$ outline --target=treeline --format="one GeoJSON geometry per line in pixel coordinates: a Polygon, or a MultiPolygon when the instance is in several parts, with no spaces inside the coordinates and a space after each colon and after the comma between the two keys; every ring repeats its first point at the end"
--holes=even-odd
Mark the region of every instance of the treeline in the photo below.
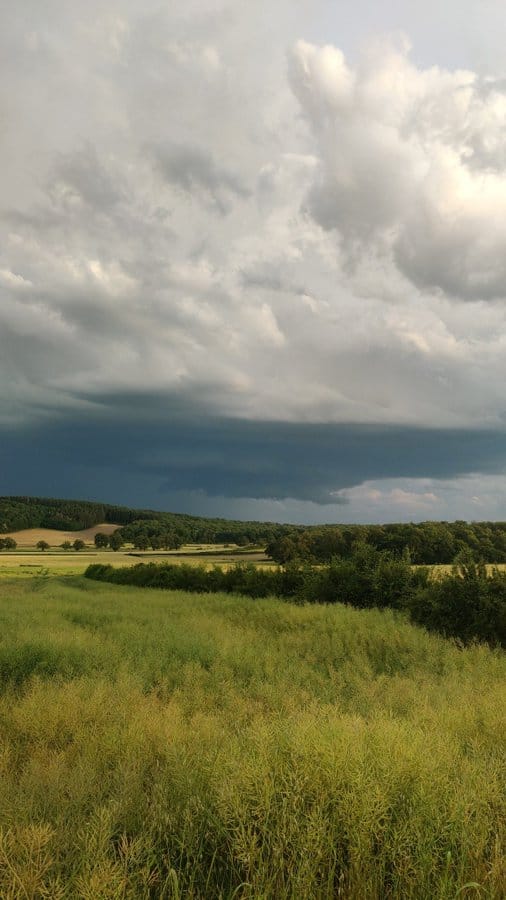
{"type": "Polygon", "coordinates": [[[226,570],[218,566],[208,569],[202,566],[158,564],[152,563],[120,568],[97,564],[89,566],[85,574],[87,578],[119,584],[207,593],[221,592],[242,594],[255,598],[270,596],[282,597],[297,603],[341,603],[360,608],[391,608],[403,611],[417,624],[465,643],[477,640],[506,648],[506,575],[495,569],[489,576],[484,565],[475,563],[469,553],[463,555],[451,573],[438,580],[431,578],[427,568],[413,569],[408,553],[400,557],[390,551],[380,551],[368,545],[356,545],[352,556],[345,558],[335,558],[329,565],[318,568],[294,563],[275,569],[260,569],[251,564],[240,564],[226,570]]]}
{"type": "Polygon", "coordinates": [[[327,563],[337,556],[347,558],[352,556],[356,543],[366,543],[378,550],[401,554],[408,551],[413,563],[423,565],[450,564],[461,551],[470,551],[475,560],[482,559],[489,563],[506,563],[506,522],[429,522],[370,525],[328,526],[294,530],[275,539],[267,545],[266,552],[276,563],[283,564],[297,560],[313,563],[327,563]]]}
{"type": "Polygon", "coordinates": [[[399,554],[409,551],[413,563],[422,565],[449,564],[462,550],[469,550],[475,558],[491,563],[506,563],[506,522],[443,522],[401,523],[382,525],[333,525],[306,527],[274,523],[205,518],[176,513],[137,509],[93,502],[27,497],[0,497],[0,534],[36,527],[66,530],[80,530],[105,522],[121,525],[117,540],[143,547],[174,549],[186,543],[231,543],[241,546],[267,546],[267,553],[276,562],[283,564],[295,560],[312,563],[328,563],[336,556],[347,558],[351,556],[357,543],[367,543],[379,551],[387,551],[399,554]]]}
{"type": "Polygon", "coordinates": [[[153,539],[163,548],[167,534],[179,547],[183,543],[234,543],[244,546],[253,544],[262,546],[292,531],[294,527],[275,523],[243,521],[200,517],[177,513],[138,509],[88,501],[60,500],[55,498],[14,497],[0,497],[0,534],[32,528],[46,528],[71,531],[84,529],[104,522],[121,525],[124,543],[147,539],[150,547],[153,539]]]}
{"type": "Polygon", "coordinates": [[[0,533],[15,531],[32,528],[47,528],[63,530],[79,530],[90,527],[100,522],[106,521],[106,515],[104,505],[83,501],[72,501],[27,497],[0,497],[0,533]]]}

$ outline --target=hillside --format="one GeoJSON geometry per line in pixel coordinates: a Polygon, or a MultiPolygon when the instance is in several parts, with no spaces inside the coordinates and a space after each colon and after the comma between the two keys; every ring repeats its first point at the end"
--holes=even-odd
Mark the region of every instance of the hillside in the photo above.
{"type": "Polygon", "coordinates": [[[228,541],[242,543],[273,540],[293,530],[294,526],[280,525],[275,523],[242,521],[193,516],[185,514],[132,508],[88,501],[16,496],[2,496],[0,500],[0,534],[8,534],[28,529],[49,529],[75,533],[103,523],[126,526],[141,522],[155,530],[174,530],[187,542],[219,543],[228,541]]]}
{"type": "Polygon", "coordinates": [[[379,550],[401,554],[407,550],[413,563],[425,565],[450,564],[461,551],[470,550],[474,557],[489,563],[506,563],[506,522],[433,522],[345,525],[308,526],[192,516],[186,514],[138,509],[88,501],[27,497],[0,497],[0,534],[9,534],[30,529],[52,529],[73,536],[101,524],[121,526],[124,541],[156,549],[165,546],[173,547],[187,543],[224,543],[267,545],[268,555],[275,561],[283,564],[297,558],[312,563],[328,562],[336,556],[350,557],[357,542],[365,542],[379,550]]]}
{"type": "Polygon", "coordinates": [[[34,547],[38,541],[44,540],[51,546],[60,546],[63,542],[68,541],[72,542],[77,539],[81,539],[86,543],[93,543],[95,535],[100,532],[109,535],[115,532],[120,526],[110,523],[100,523],[89,528],[75,531],[45,528],[31,528],[10,532],[4,535],[6,537],[11,537],[15,539],[18,547],[22,548],[29,547],[34,547]]]}

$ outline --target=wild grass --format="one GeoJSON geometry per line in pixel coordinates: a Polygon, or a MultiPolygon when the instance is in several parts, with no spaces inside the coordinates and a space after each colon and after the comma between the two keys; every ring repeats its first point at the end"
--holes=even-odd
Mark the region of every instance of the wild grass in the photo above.
{"type": "Polygon", "coordinates": [[[34,578],[0,583],[0,896],[7,898],[277,898],[318,898],[448,900],[464,897],[499,898],[506,896],[506,870],[504,865],[506,656],[481,645],[463,649],[414,627],[393,611],[356,610],[340,606],[293,606],[274,599],[254,600],[226,595],[193,595],[99,584],[77,578],[34,578]]]}

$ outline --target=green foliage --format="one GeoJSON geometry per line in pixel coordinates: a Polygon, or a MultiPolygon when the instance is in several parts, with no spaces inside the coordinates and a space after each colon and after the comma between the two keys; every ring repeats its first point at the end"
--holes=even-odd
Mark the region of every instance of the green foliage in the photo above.
{"type": "Polygon", "coordinates": [[[5,550],[10,551],[15,550],[17,546],[17,542],[13,538],[9,537],[0,538],[0,551],[5,550]]]}
{"type": "Polygon", "coordinates": [[[85,542],[81,539],[77,539],[73,542],[72,546],[75,551],[80,551],[84,549],[85,547],[85,542]]]}
{"type": "Polygon", "coordinates": [[[490,563],[506,563],[506,523],[496,522],[470,523],[459,521],[454,523],[442,522],[402,523],[382,525],[320,526],[312,528],[296,529],[268,543],[266,552],[273,560],[281,564],[297,559],[312,562],[329,563],[335,556],[351,557],[356,543],[367,543],[379,551],[387,551],[399,554],[408,551],[413,563],[424,565],[449,564],[460,551],[468,549],[476,560],[481,558],[490,563]]]}
{"type": "Polygon", "coordinates": [[[116,552],[120,550],[124,543],[122,535],[120,529],[112,534],[109,539],[109,545],[112,550],[116,552]]]}
{"type": "Polygon", "coordinates": [[[0,764],[0,896],[7,898],[185,898],[357,900],[450,900],[470,896],[496,900],[505,896],[504,711],[506,704],[506,656],[479,645],[463,649],[411,625],[393,610],[358,610],[338,604],[297,606],[272,599],[251,600],[230,595],[192,595],[95,584],[83,579],[46,579],[35,594],[30,580],[0,584],[0,764]]]}
{"type": "Polygon", "coordinates": [[[468,547],[475,559],[482,558],[490,563],[506,563],[506,522],[442,522],[398,523],[382,525],[346,525],[305,527],[265,522],[247,522],[199,517],[166,512],[134,509],[92,502],[28,497],[0,497],[0,534],[23,529],[42,527],[67,530],[80,530],[104,522],[120,524],[123,544],[131,542],[139,549],[178,549],[182,544],[191,542],[267,546],[267,552],[276,563],[283,564],[293,561],[328,563],[335,557],[348,557],[353,555],[355,543],[367,543],[379,551],[387,551],[400,555],[407,550],[414,564],[430,565],[451,563],[457,553],[468,547]]]}
{"type": "Polygon", "coordinates": [[[73,501],[28,497],[0,497],[0,532],[15,531],[30,528],[47,528],[63,530],[81,530],[105,520],[107,514],[105,505],[84,501],[73,501]]]}
{"type": "Polygon", "coordinates": [[[142,535],[146,536],[150,547],[152,538],[168,549],[174,549],[186,542],[237,543],[244,545],[258,542],[262,544],[286,532],[289,527],[270,523],[234,521],[139,509],[82,501],[27,497],[0,497],[0,533],[38,527],[67,530],[80,530],[105,522],[123,525],[124,542],[133,542],[142,535]]]}
{"type": "Polygon", "coordinates": [[[496,569],[489,576],[483,563],[477,563],[467,554],[462,554],[458,557],[452,574],[429,583],[418,591],[412,598],[410,604],[410,611],[413,621],[448,637],[458,638],[465,643],[477,639],[506,647],[506,575],[496,569]]]}
{"type": "Polygon", "coordinates": [[[41,551],[44,552],[48,549],[50,549],[50,547],[49,543],[44,540],[39,540],[36,544],[36,548],[41,551]]]}
{"type": "Polygon", "coordinates": [[[461,555],[452,574],[439,579],[430,578],[428,569],[412,568],[408,553],[400,557],[388,551],[379,551],[366,544],[357,544],[351,557],[334,559],[328,566],[315,567],[290,564],[284,569],[262,569],[251,564],[239,564],[226,570],[216,566],[209,570],[202,566],[142,563],[132,567],[115,568],[102,565],[90,565],[85,572],[87,578],[121,584],[204,593],[220,592],[241,594],[254,598],[273,596],[283,597],[298,603],[341,603],[358,608],[387,608],[403,610],[418,624],[466,643],[475,640],[506,646],[506,575],[495,569],[489,577],[484,564],[475,564],[469,552],[465,558],[461,555]]]}
{"type": "Polygon", "coordinates": [[[94,536],[94,543],[96,548],[99,549],[105,548],[109,546],[109,535],[99,532],[94,536]]]}

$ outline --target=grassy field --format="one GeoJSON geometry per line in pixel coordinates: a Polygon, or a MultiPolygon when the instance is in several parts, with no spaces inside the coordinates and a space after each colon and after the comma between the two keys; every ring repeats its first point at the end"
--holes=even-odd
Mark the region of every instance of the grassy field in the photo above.
{"type": "Polygon", "coordinates": [[[461,650],[410,625],[393,613],[320,606],[298,607],[275,600],[255,601],[223,595],[192,595],[100,585],[81,578],[37,576],[0,581],[0,897],[5,898],[249,898],[317,898],[449,900],[463,897],[502,898],[506,895],[504,844],[506,656],[480,646],[461,650]]]}
{"type": "Polygon", "coordinates": [[[0,551],[0,578],[40,576],[41,574],[62,575],[81,575],[91,563],[102,563],[116,566],[136,565],[140,562],[157,562],[184,563],[211,566],[215,564],[226,567],[241,562],[252,562],[257,565],[268,566],[275,565],[262,552],[250,551],[245,552],[227,548],[222,545],[185,545],[180,551],[140,552],[131,547],[115,552],[111,550],[97,550],[93,545],[89,545],[82,551],[64,551],[55,547],[43,552],[35,550],[33,547],[19,548],[14,552],[0,551]]]}

